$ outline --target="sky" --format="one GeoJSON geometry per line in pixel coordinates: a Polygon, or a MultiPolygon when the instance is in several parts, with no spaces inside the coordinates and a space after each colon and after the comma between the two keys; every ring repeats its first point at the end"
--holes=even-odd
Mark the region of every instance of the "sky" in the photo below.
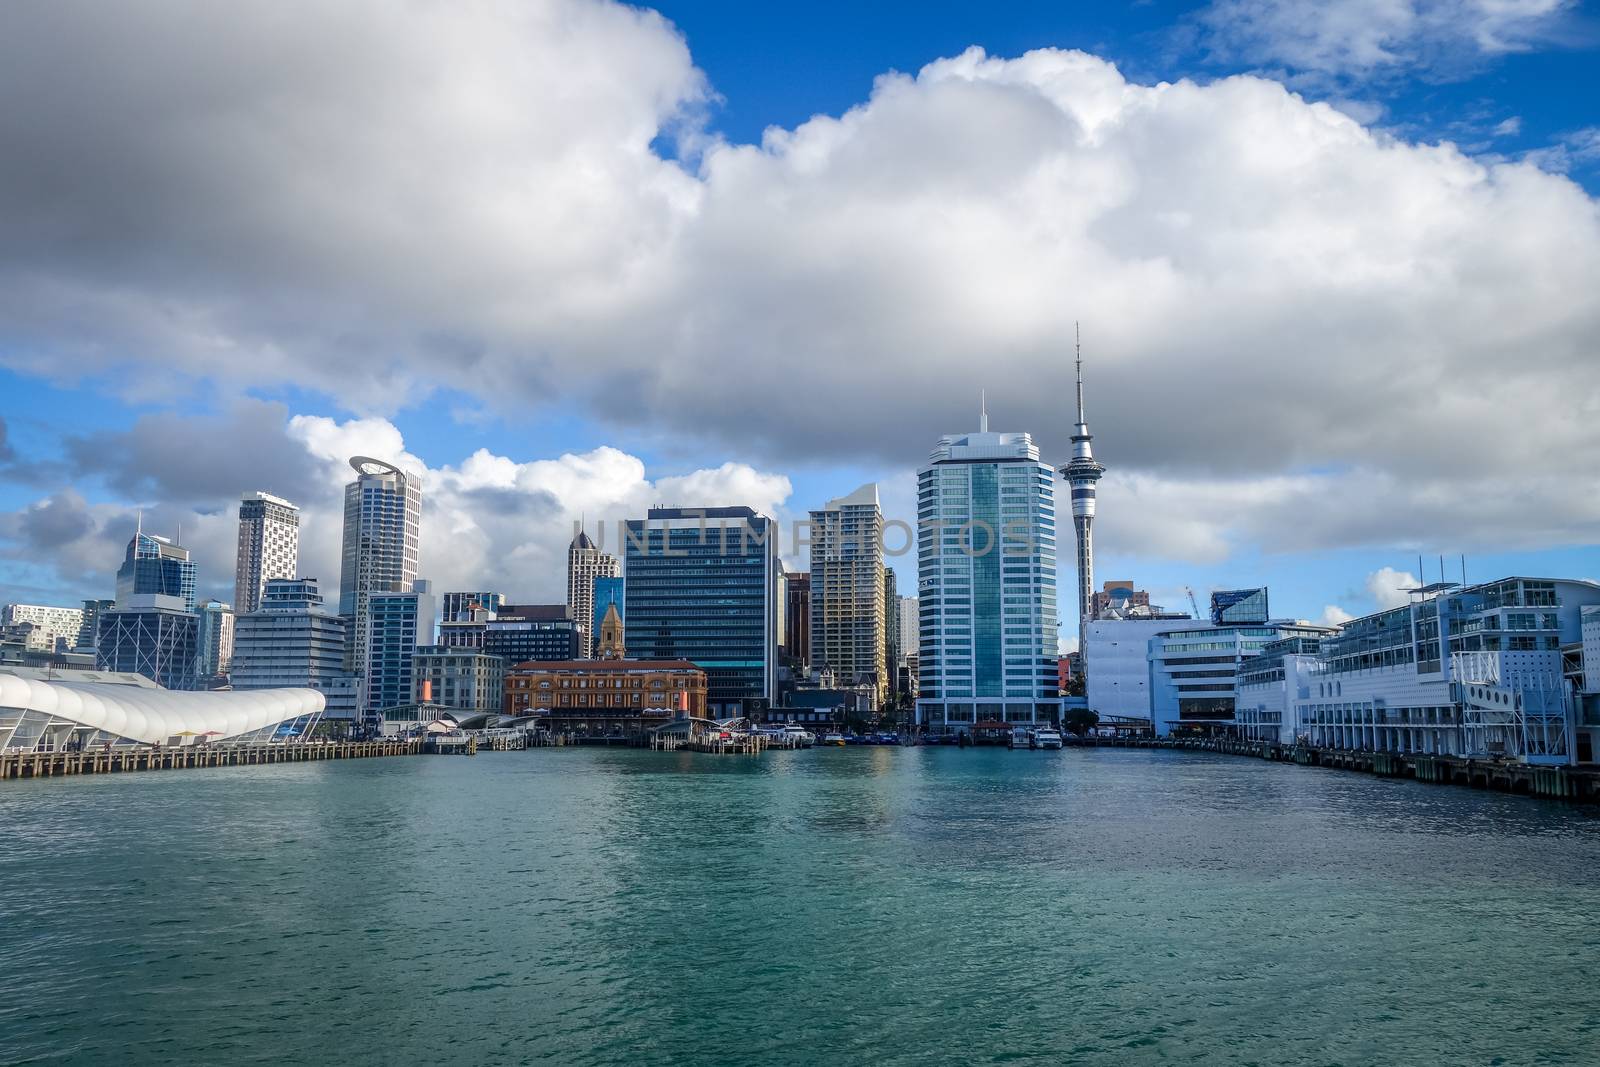
{"type": "MultiPolygon", "coordinates": [[[[914,474],[940,434],[975,429],[982,390],[994,429],[1032,432],[1047,459],[1064,463],[1073,419],[1071,337],[1080,323],[1100,483],[1096,581],[1130,578],[1171,609],[1218,588],[1268,585],[1275,615],[1333,622],[1390,606],[1417,577],[1480,580],[1512,572],[1600,578],[1600,300],[1600,36],[1591,6],[1562,0],[1212,0],[1211,4],[665,3],[654,9],[590,0],[477,0],[440,4],[61,0],[0,8],[0,578],[0,602],[63,603],[107,595],[134,523],[182,537],[198,561],[202,592],[231,600],[238,496],[265,488],[303,505],[302,572],[336,586],[341,495],[352,453],[397,460],[424,477],[423,573],[443,589],[501,588],[515,600],[560,600],[573,522],[614,525],[653,504],[750,504],[787,521],[875,480],[890,518],[914,519],[914,474]]],[[[910,555],[892,559],[903,593],[915,587],[910,555]]]]}

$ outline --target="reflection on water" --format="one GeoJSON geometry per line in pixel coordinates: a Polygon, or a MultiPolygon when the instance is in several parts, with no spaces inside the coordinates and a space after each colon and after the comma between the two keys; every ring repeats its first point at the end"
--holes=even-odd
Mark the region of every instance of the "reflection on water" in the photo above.
{"type": "Polygon", "coordinates": [[[1055,1062],[1586,1062],[1600,1029],[1588,990],[1596,951],[1600,825],[1590,813],[1536,801],[1195,753],[846,748],[740,757],[571,749],[8,783],[1,791],[0,1057],[100,1062],[242,1061],[664,1063],[964,1062],[1016,1058],[1055,1062]]]}

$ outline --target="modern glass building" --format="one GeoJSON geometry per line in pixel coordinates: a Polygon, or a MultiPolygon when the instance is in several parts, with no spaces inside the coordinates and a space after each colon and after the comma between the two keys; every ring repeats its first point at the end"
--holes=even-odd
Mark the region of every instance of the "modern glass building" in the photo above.
{"type": "Polygon", "coordinates": [[[365,710],[371,712],[414,703],[414,658],[419,647],[434,644],[436,601],[428,581],[417,579],[409,592],[375,593],[370,596],[365,710]]]}
{"type": "Polygon", "coordinates": [[[943,436],[918,475],[919,622],[919,724],[934,732],[970,732],[980,723],[1028,723],[1059,718],[1056,574],[1056,520],[1054,474],[1027,433],[988,433],[985,421],[978,433],[943,436]]]}
{"type": "Polygon", "coordinates": [[[141,593],[120,597],[114,608],[99,612],[97,620],[96,669],[103,671],[140,674],[166,689],[192,690],[197,687],[198,616],[177,596],[141,593]]]}
{"type": "MultiPolygon", "coordinates": [[[[480,646],[485,653],[501,657],[508,668],[530,661],[561,661],[579,659],[581,650],[581,630],[572,618],[567,604],[548,605],[504,605],[495,618],[485,622],[480,646]]],[[[471,647],[464,644],[457,644],[451,647],[471,647]]]]}
{"type": "Polygon", "coordinates": [[[1179,629],[1158,633],[1150,638],[1148,654],[1153,725],[1157,734],[1190,733],[1237,735],[1240,674],[1248,663],[1273,644],[1295,638],[1319,640],[1333,633],[1330,628],[1294,623],[1279,622],[1262,625],[1225,625],[1191,629],[1184,622],[1179,629]]]}
{"type": "Polygon", "coordinates": [[[196,604],[196,568],[187,549],[164,537],[144,534],[141,529],[129,543],[124,562],[117,572],[116,585],[116,600],[122,604],[133,596],[156,595],[181,599],[186,611],[193,612],[196,604]]]}
{"type": "Polygon", "coordinates": [[[1216,591],[1211,594],[1211,621],[1217,625],[1263,625],[1269,621],[1268,588],[1260,588],[1216,591]]]}
{"type": "Polygon", "coordinates": [[[708,713],[714,716],[747,714],[771,707],[776,689],[779,576],[777,523],[747,507],[650,508],[645,519],[627,521],[624,532],[628,654],[635,659],[667,661],[688,660],[706,671],[708,682],[708,713]]]}
{"type": "Polygon", "coordinates": [[[197,674],[202,683],[229,674],[234,645],[236,617],[231,605],[213,599],[200,606],[196,612],[199,622],[197,633],[197,674]]]}
{"type": "MultiPolygon", "coordinates": [[[[422,490],[421,479],[383,461],[357,455],[349,460],[358,477],[346,486],[339,613],[350,620],[346,668],[365,684],[370,675],[367,640],[371,629],[369,613],[370,598],[379,594],[411,592],[418,571],[422,490]]],[[[373,706],[370,699],[363,700],[367,707],[373,706]]]]}

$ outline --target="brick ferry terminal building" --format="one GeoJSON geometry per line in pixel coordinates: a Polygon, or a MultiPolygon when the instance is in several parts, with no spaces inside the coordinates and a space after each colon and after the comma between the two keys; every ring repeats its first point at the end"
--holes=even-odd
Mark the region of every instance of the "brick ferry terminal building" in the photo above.
{"type": "Polygon", "coordinates": [[[699,666],[684,660],[523,661],[507,671],[504,680],[504,713],[514,716],[541,715],[552,731],[584,736],[630,734],[665,723],[681,713],[705,718],[707,706],[707,675],[699,666]]]}

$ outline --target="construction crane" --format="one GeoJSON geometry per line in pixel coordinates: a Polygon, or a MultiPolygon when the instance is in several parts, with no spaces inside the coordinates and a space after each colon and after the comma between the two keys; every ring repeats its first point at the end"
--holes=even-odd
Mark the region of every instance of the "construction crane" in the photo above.
{"type": "Polygon", "coordinates": [[[1196,599],[1192,589],[1186,586],[1184,590],[1190,604],[1193,618],[1197,619],[1201,618],[1196,599]]]}

